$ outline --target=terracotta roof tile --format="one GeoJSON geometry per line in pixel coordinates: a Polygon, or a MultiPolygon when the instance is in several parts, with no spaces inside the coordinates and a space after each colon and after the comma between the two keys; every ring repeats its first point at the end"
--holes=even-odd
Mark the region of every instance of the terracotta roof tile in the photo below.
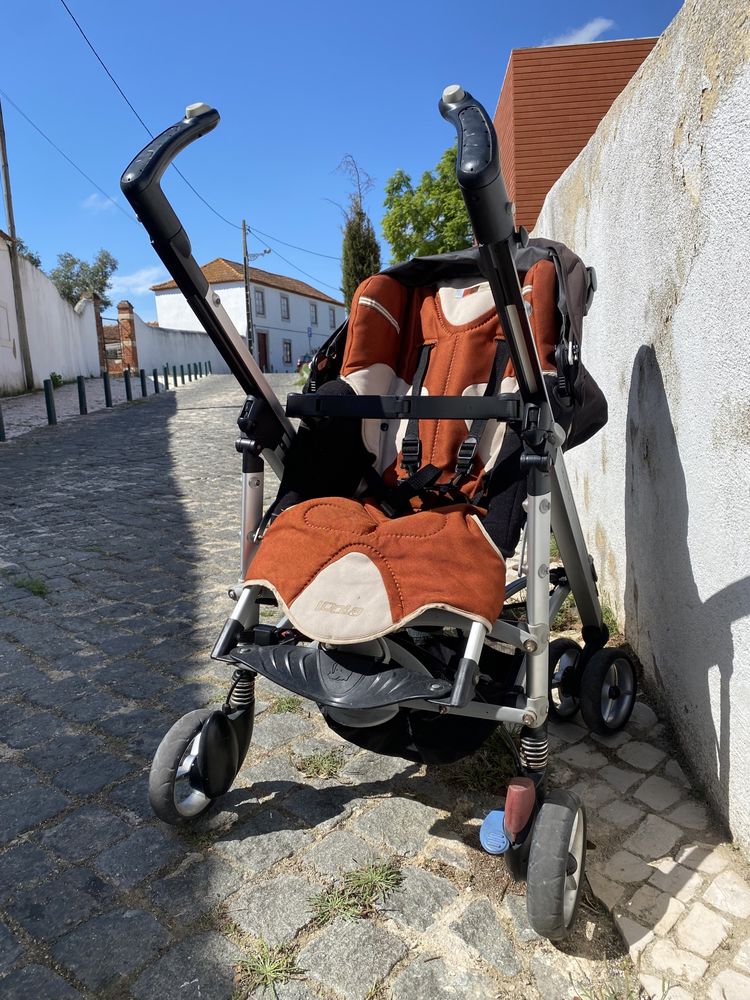
{"type": "MultiPolygon", "coordinates": [[[[252,283],[269,287],[343,306],[343,302],[335,299],[300,280],[250,267],[249,274],[252,283]]],[[[200,268],[210,285],[244,282],[243,263],[229,260],[225,258],[216,258],[200,268]]],[[[177,288],[176,282],[170,280],[150,287],[155,292],[177,288]]]]}

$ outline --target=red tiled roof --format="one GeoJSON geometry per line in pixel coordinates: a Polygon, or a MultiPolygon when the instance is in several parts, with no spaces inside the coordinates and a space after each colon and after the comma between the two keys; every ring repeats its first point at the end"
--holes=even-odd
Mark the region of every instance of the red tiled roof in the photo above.
{"type": "MultiPolygon", "coordinates": [[[[252,283],[274,288],[338,305],[343,306],[343,302],[339,301],[300,280],[276,274],[249,266],[249,276],[252,283]]],[[[226,283],[240,283],[244,281],[243,263],[219,257],[200,268],[210,285],[226,283]]],[[[176,282],[170,280],[150,287],[155,292],[177,288],[176,282]]]]}

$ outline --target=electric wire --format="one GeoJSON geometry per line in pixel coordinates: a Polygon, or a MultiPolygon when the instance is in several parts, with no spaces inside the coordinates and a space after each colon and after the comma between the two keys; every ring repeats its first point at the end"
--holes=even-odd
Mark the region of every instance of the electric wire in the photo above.
{"type": "MultiPolygon", "coordinates": [[[[68,14],[91,51],[123,99],[150,137],[154,139],[154,134],[129,99],[103,60],[65,0],[59,0],[68,14]]],[[[290,266],[313,280],[330,288],[335,288],[311,275],[284,257],[259,236],[263,236],[272,241],[299,251],[313,255],[333,260],[340,261],[340,257],[321,253],[283,241],[259,230],[247,227],[249,231],[282,260],[290,266]]],[[[175,170],[184,182],[202,203],[217,217],[226,224],[234,229],[241,230],[241,226],[227,218],[208,202],[185,176],[176,165],[172,164],[175,170]]]]}

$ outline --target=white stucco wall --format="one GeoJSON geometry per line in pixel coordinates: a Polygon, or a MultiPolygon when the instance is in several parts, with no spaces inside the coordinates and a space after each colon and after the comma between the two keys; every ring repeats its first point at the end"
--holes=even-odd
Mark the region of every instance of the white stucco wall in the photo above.
{"type": "Polygon", "coordinates": [[[700,784],[745,847],[750,847],[750,385],[750,24],[745,0],[688,0],[585,148],[548,195],[534,232],[564,241],[598,270],[599,289],[585,327],[584,360],[607,394],[610,410],[609,426],[570,456],[572,478],[588,540],[600,573],[600,585],[643,664],[647,681],[666,709],[700,784]]]}
{"type": "Polygon", "coordinates": [[[207,334],[201,330],[188,330],[153,327],[144,322],[138,315],[134,313],[134,323],[139,367],[150,373],[156,368],[161,372],[164,365],[179,367],[183,365],[211,362],[212,372],[216,374],[228,373],[229,369],[210,340],[207,334]]]}
{"type": "MultiPolygon", "coordinates": [[[[35,386],[39,388],[52,371],[67,379],[98,374],[100,370],[94,308],[91,301],[83,300],[75,309],[60,297],[54,285],[45,275],[26,260],[20,259],[21,285],[35,386]]],[[[8,249],[4,240],[0,239],[0,393],[20,392],[25,388],[13,295],[8,249]]]]}
{"type": "MultiPolygon", "coordinates": [[[[311,343],[313,353],[319,348],[334,329],[344,321],[346,314],[344,306],[334,306],[336,324],[332,327],[329,320],[330,303],[278,289],[252,284],[252,293],[254,329],[268,333],[269,365],[276,372],[294,371],[297,358],[309,352],[311,343]],[[263,290],[265,302],[265,316],[257,315],[254,292],[256,288],[263,290]],[[281,294],[288,295],[290,307],[290,320],[281,320],[281,294]],[[283,361],[283,340],[292,341],[292,363],[283,361]],[[312,326],[310,318],[310,303],[317,304],[318,324],[312,326]],[[307,334],[308,325],[312,330],[311,339],[307,334]]],[[[155,292],[156,309],[159,325],[184,329],[200,329],[197,319],[178,290],[155,292]]],[[[211,285],[220,296],[223,305],[241,335],[246,338],[247,330],[244,285],[237,283],[211,285]]]]}

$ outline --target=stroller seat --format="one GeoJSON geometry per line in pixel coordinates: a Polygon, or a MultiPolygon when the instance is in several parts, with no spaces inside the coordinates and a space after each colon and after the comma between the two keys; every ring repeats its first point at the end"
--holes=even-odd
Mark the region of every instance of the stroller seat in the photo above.
{"type": "MultiPolygon", "coordinates": [[[[270,589],[298,632],[327,643],[356,643],[378,637],[400,628],[429,608],[454,612],[491,629],[503,606],[505,583],[505,558],[514,550],[518,535],[508,527],[522,522],[518,437],[501,421],[361,419],[336,422],[334,427],[302,428],[295,444],[301,470],[291,492],[295,501],[272,521],[252,562],[246,583],[270,589]],[[424,491],[412,498],[408,516],[391,517],[392,511],[373,494],[372,475],[385,490],[428,478],[433,500],[424,501],[424,491]],[[459,453],[468,437],[477,439],[469,460],[459,469],[459,453]],[[345,492],[340,465],[349,469],[349,495],[325,495],[345,492]],[[498,510],[483,524],[492,497],[498,510]]],[[[339,377],[317,390],[327,394],[477,396],[516,392],[518,388],[488,284],[462,280],[449,284],[411,287],[384,272],[362,283],[354,296],[339,377]]],[[[524,276],[523,291],[543,368],[554,372],[554,349],[558,339],[555,268],[549,260],[536,262],[524,276]]],[[[294,479],[295,456],[291,454],[280,501],[294,479]]]]}

